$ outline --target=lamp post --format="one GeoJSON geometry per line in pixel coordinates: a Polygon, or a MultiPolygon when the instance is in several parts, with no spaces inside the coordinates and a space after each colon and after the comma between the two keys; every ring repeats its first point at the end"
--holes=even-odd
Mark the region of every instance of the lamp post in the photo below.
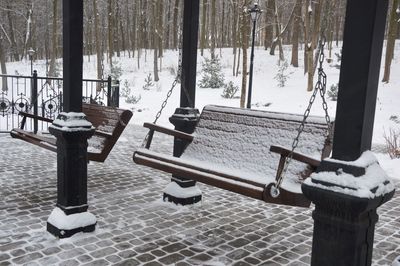
{"type": "Polygon", "coordinates": [[[255,32],[256,27],[256,23],[262,12],[262,11],[259,7],[258,3],[254,3],[254,7],[247,9],[247,12],[250,13],[252,22],[253,22],[252,37],[252,43],[251,54],[250,63],[249,82],[248,95],[247,104],[247,108],[251,108],[252,87],[253,75],[253,70],[254,52],[255,32]]]}
{"type": "Polygon", "coordinates": [[[33,75],[33,57],[35,53],[35,51],[31,46],[28,51],[27,50],[31,63],[31,75],[33,75]]]}

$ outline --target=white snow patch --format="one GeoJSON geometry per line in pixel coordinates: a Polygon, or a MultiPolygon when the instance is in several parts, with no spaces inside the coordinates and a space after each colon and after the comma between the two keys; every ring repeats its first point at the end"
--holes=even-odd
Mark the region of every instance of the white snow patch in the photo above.
{"type": "Polygon", "coordinates": [[[164,190],[164,194],[165,193],[174,197],[181,198],[187,198],[194,197],[202,195],[202,193],[200,189],[196,186],[195,186],[184,188],[180,186],[175,182],[170,182],[164,190]]]}
{"type": "Polygon", "coordinates": [[[65,113],[67,112],[63,112],[58,115],[58,116],[53,122],[53,124],[49,127],[56,128],[55,126],[61,127],[63,131],[69,131],[86,130],[90,130],[93,128],[91,123],[84,117],[86,117],[84,113],[71,112],[65,113]]]}
{"type": "Polygon", "coordinates": [[[60,208],[56,207],[57,208],[54,208],[47,221],[49,223],[61,230],[70,230],[96,224],[97,221],[95,216],[92,214],[88,212],[79,213],[68,215],[65,214],[60,208]]]}
{"type": "Polygon", "coordinates": [[[393,183],[380,166],[372,152],[366,150],[360,158],[352,162],[343,162],[335,159],[336,162],[345,163],[349,165],[362,166],[366,166],[366,171],[365,175],[358,177],[354,177],[353,175],[342,172],[321,172],[312,174],[310,179],[306,179],[304,183],[307,185],[317,187],[328,190],[361,198],[375,198],[384,195],[393,191],[395,187],[393,183]],[[313,180],[330,183],[335,186],[326,186],[321,184],[317,184],[311,181],[313,180]],[[376,188],[376,191],[370,191],[376,188]]]}

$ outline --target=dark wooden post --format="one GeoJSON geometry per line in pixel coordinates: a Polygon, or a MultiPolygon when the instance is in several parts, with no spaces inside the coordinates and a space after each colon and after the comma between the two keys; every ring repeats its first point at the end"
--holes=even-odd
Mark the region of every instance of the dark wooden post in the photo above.
{"type": "MultiPolygon", "coordinates": [[[[199,117],[199,111],[195,107],[196,77],[197,51],[199,20],[199,0],[185,0],[184,3],[183,29],[182,60],[180,107],[176,109],[170,120],[176,129],[190,134],[193,133],[194,129],[199,117]]],[[[176,186],[179,185],[177,190],[195,186],[195,181],[187,179],[183,177],[173,176],[171,184],[165,189],[163,198],[180,205],[193,204],[201,200],[201,191],[197,188],[197,192],[190,196],[182,197],[176,194],[176,186]]],[[[186,142],[179,139],[175,138],[173,156],[180,157],[183,151],[186,146],[186,142]]]]}
{"type": "Polygon", "coordinates": [[[374,181],[370,182],[371,176],[367,177],[369,169],[379,169],[377,162],[370,159],[369,164],[355,163],[350,162],[359,158],[363,153],[371,148],[372,135],[380,66],[388,4],[388,0],[348,0],[347,5],[344,31],[341,67],[332,157],[337,160],[326,160],[321,163],[317,174],[312,175],[311,179],[304,182],[302,189],[306,197],[313,201],[315,208],[313,213],[314,227],[311,265],[350,265],[357,266],[371,265],[375,225],[378,219],[376,211],[379,206],[390,199],[394,193],[394,186],[386,177],[383,171],[375,171],[374,181]],[[365,184],[367,193],[374,196],[365,196],[357,193],[360,189],[354,183],[365,184]],[[337,176],[335,181],[326,177],[330,172],[337,176]],[[347,182],[345,179],[352,179],[353,183],[347,182]]]}
{"type": "Polygon", "coordinates": [[[87,139],[93,135],[93,127],[82,112],[82,93],[83,35],[83,0],[63,0],[63,108],[64,112],[60,113],[49,128],[50,133],[54,135],[57,139],[57,203],[47,222],[47,230],[56,236],[61,238],[68,237],[78,232],[89,232],[95,230],[96,218],[87,211],[88,207],[87,202],[87,139]]]}

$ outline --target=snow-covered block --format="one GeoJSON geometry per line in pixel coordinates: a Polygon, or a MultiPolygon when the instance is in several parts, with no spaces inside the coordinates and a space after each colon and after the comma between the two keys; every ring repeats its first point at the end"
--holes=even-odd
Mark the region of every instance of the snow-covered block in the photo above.
{"type": "Polygon", "coordinates": [[[196,186],[184,187],[179,186],[176,182],[170,182],[164,190],[163,192],[168,195],[177,198],[189,198],[201,196],[202,194],[201,190],[196,186]]]}
{"type": "Polygon", "coordinates": [[[89,212],[84,212],[67,215],[63,212],[59,207],[54,208],[47,221],[47,223],[51,225],[59,230],[61,235],[63,235],[63,232],[72,231],[77,229],[84,228],[95,225],[97,221],[95,216],[89,212]]]}
{"type": "Polygon", "coordinates": [[[49,127],[55,129],[68,132],[79,131],[89,131],[94,129],[91,123],[86,119],[86,115],[84,113],[72,112],[61,112],[49,127]]]}
{"type": "Polygon", "coordinates": [[[365,168],[365,175],[357,176],[345,172],[340,168],[336,171],[324,171],[312,174],[310,179],[306,179],[304,183],[305,185],[319,188],[361,198],[369,198],[371,199],[385,195],[392,192],[395,188],[393,183],[380,166],[374,154],[370,151],[366,151],[357,160],[349,162],[331,159],[326,160],[339,165],[355,166],[353,167],[365,168]]]}

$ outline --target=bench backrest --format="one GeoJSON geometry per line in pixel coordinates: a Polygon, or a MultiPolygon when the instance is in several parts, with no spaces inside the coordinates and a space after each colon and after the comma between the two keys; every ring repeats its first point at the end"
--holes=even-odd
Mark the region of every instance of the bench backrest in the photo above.
{"type": "MultiPolygon", "coordinates": [[[[265,182],[265,176],[275,177],[280,155],[269,152],[270,145],[279,145],[290,149],[298,127],[303,119],[302,115],[285,114],[265,111],[245,110],[238,108],[215,106],[206,106],[202,112],[194,133],[194,139],[183,153],[182,158],[195,161],[198,166],[217,168],[229,173],[231,171],[233,175],[241,175],[249,177],[256,181],[265,182]]],[[[327,125],[323,118],[310,116],[299,141],[296,151],[321,160],[323,152],[325,157],[329,155],[331,149],[326,144],[327,125]]],[[[287,177],[296,181],[300,172],[304,170],[306,165],[292,161],[291,166],[288,170],[287,177]]]]}
{"type": "Polygon", "coordinates": [[[89,157],[97,160],[94,161],[104,161],[117,141],[122,132],[128,123],[132,116],[132,112],[128,110],[123,110],[118,108],[89,104],[83,104],[82,110],[87,117],[88,121],[90,121],[96,129],[93,137],[88,140],[88,149],[89,157]]]}

